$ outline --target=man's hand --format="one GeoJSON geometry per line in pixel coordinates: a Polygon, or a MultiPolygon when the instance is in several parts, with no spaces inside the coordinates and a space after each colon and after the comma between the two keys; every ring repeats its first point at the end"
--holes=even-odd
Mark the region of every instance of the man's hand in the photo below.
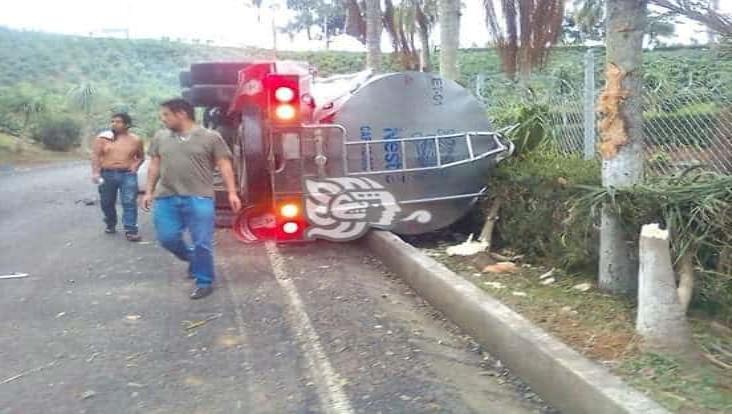
{"type": "Polygon", "coordinates": [[[237,194],[234,191],[233,193],[229,193],[229,201],[231,209],[236,213],[240,210],[242,206],[241,201],[237,194]]]}
{"type": "Polygon", "coordinates": [[[154,192],[159,176],[160,160],[160,156],[155,156],[151,158],[148,170],[146,185],[146,190],[141,202],[144,211],[149,211],[153,203],[153,196],[154,192]]]}
{"type": "Polygon", "coordinates": [[[150,211],[153,203],[153,197],[151,193],[147,192],[146,192],[141,201],[141,206],[143,210],[147,212],[150,211]]]}
{"type": "Polygon", "coordinates": [[[217,165],[223,179],[229,195],[229,202],[230,206],[234,212],[237,212],[241,209],[242,205],[241,201],[238,196],[236,187],[236,183],[231,161],[226,156],[217,160],[217,165]]]}
{"type": "Polygon", "coordinates": [[[99,174],[93,174],[91,178],[92,183],[96,185],[97,184],[99,184],[101,177],[101,175],[99,174]]]}

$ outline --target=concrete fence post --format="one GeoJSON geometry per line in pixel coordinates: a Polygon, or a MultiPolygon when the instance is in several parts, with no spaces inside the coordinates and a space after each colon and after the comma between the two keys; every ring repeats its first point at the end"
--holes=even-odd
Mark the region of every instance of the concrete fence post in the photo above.
{"type": "Polygon", "coordinates": [[[595,99],[595,58],[593,49],[588,49],[584,58],[584,85],[583,114],[584,143],[583,147],[584,159],[588,160],[594,158],[596,153],[596,122],[595,99]]]}

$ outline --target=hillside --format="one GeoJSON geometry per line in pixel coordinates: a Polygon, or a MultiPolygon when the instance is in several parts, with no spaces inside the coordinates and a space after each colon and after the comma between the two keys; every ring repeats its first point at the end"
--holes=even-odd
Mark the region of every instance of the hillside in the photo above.
{"type": "MultiPolygon", "coordinates": [[[[160,40],[130,40],[90,38],[18,31],[0,28],[0,131],[16,135],[32,135],[34,125],[46,115],[76,117],[89,130],[104,127],[112,110],[127,110],[136,120],[139,133],[148,137],[159,126],[156,115],[158,101],[179,94],[178,73],[192,62],[211,60],[229,61],[250,57],[266,57],[270,52],[252,49],[229,48],[187,44],[160,40]],[[86,91],[86,99],[83,103],[73,99],[75,89],[86,91]]],[[[655,50],[646,54],[647,72],[663,81],[685,82],[689,79],[713,82],[732,81],[732,62],[716,60],[716,53],[703,49],[655,50]]],[[[281,58],[306,60],[318,67],[321,75],[352,72],[362,69],[365,59],[363,54],[336,52],[302,53],[280,53],[281,58]]],[[[462,50],[459,57],[463,84],[469,85],[477,73],[498,73],[499,63],[493,50],[462,50]]],[[[545,71],[575,81],[581,80],[583,48],[557,49],[545,71]]],[[[385,70],[394,70],[390,59],[385,59],[385,70]]]]}

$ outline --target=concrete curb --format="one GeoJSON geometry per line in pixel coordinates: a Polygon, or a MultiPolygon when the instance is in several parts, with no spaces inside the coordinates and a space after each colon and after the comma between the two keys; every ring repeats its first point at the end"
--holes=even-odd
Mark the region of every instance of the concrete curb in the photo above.
{"type": "Polygon", "coordinates": [[[657,403],[631,387],[602,367],[584,357],[464,279],[390,232],[372,230],[363,240],[369,249],[420,295],[478,341],[547,402],[564,413],[575,414],[594,414],[627,413],[660,414],[669,412],[657,403]]]}

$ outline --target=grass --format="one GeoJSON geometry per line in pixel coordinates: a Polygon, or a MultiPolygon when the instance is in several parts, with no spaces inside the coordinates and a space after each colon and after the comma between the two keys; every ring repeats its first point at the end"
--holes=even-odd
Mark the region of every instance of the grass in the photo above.
{"type": "Polygon", "coordinates": [[[4,133],[0,133],[0,167],[7,165],[29,165],[63,161],[81,160],[86,158],[80,150],[69,152],[59,152],[46,150],[39,144],[25,140],[21,141],[20,150],[18,152],[18,138],[4,133]]]}
{"type": "Polygon", "coordinates": [[[651,353],[644,353],[628,359],[617,369],[617,373],[624,377],[629,383],[637,388],[650,392],[653,397],[669,409],[675,412],[686,413],[718,412],[727,414],[732,408],[732,390],[729,383],[719,377],[724,374],[716,372],[718,368],[705,366],[693,367],[667,356],[651,353]]]}
{"type": "MultiPolygon", "coordinates": [[[[635,305],[631,300],[604,294],[593,288],[585,293],[573,288],[580,283],[593,283],[591,278],[581,275],[569,275],[557,270],[553,270],[554,283],[543,285],[539,277],[550,270],[542,266],[520,265],[516,273],[485,273],[480,270],[493,261],[488,254],[483,253],[470,257],[449,257],[444,254],[444,246],[437,246],[425,250],[430,255],[578,351],[584,355],[600,363],[641,391],[647,393],[672,412],[681,413],[721,413],[732,412],[732,369],[722,369],[700,357],[693,364],[666,356],[644,352],[634,331],[635,305]]],[[[694,337],[700,351],[710,353],[717,350],[713,357],[732,367],[732,331],[716,328],[712,322],[704,319],[692,319],[694,337]]]]}

